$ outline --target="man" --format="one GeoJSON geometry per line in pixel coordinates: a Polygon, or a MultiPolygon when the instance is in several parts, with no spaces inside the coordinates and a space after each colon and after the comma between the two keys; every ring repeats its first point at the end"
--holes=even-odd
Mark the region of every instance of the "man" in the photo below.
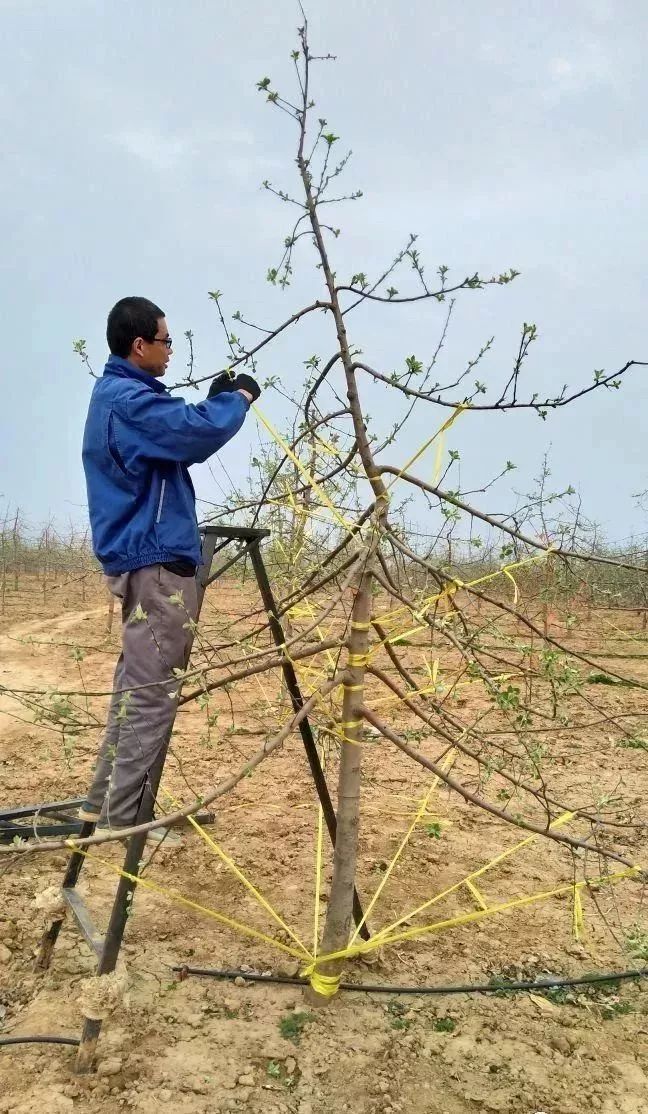
{"type": "Polygon", "coordinates": [[[226,374],[213,380],[207,399],[193,406],[167,392],[162,382],[173,350],[163,310],[145,298],[132,297],[120,300],[108,315],[107,340],[111,355],[92,393],[83,440],[83,457],[94,551],[102,566],[111,592],[122,602],[122,650],[116,669],[107,724],[92,783],[78,817],[116,830],[132,826],[145,793],[152,812],[149,776],[161,756],[171,731],[177,704],[175,670],[184,668],[197,604],[196,572],[201,554],[194,491],[187,465],[204,461],[230,440],[242,426],[249,406],[261,393],[255,380],[243,373],[232,380],[226,374]]]}

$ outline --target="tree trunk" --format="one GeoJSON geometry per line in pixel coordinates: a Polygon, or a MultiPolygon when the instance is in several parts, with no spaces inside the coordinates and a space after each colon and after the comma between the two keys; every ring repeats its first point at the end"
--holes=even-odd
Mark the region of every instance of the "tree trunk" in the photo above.
{"type": "MultiPolygon", "coordinates": [[[[341,729],[342,736],[337,793],[337,834],[334,854],[332,884],[320,954],[325,955],[346,948],[350,937],[353,911],[353,898],[359,837],[363,732],[361,708],[363,702],[368,640],[372,601],[370,571],[365,568],[353,606],[347,671],[350,681],[344,687],[341,729]]],[[[313,1004],[325,1004],[335,991],[335,981],[339,979],[344,960],[336,959],[317,965],[308,996],[313,1004]]]]}
{"type": "Polygon", "coordinates": [[[12,549],[13,563],[14,585],[14,590],[18,592],[19,584],[18,555],[18,543],[19,517],[20,511],[17,510],[12,529],[12,549]]]}

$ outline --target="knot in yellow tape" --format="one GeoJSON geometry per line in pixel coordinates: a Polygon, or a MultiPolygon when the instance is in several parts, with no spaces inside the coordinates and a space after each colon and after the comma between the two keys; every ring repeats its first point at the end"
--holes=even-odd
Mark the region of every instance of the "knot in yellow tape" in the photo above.
{"type": "Polygon", "coordinates": [[[317,970],[313,970],[310,976],[310,985],[313,990],[320,995],[326,998],[332,998],[338,991],[340,983],[340,975],[329,976],[321,974],[317,970]]]}

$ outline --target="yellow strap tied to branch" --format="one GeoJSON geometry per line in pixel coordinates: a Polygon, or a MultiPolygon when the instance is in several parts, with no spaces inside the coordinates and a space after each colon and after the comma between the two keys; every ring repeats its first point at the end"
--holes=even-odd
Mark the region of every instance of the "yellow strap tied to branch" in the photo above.
{"type": "MultiPolygon", "coordinates": [[[[75,840],[66,840],[65,845],[120,876],[171,901],[200,913],[241,934],[257,940],[301,960],[306,956],[309,962],[302,974],[311,977],[313,987],[326,996],[332,996],[337,990],[339,976],[322,976],[316,970],[316,965],[335,960],[349,958],[369,952],[387,944],[396,943],[446,929],[465,925],[505,911],[519,908],[571,892],[576,896],[586,887],[612,884],[642,872],[638,865],[610,875],[561,885],[549,890],[518,898],[469,913],[461,914],[430,924],[396,933],[374,935],[370,940],[316,957],[303,949],[298,950],[251,927],[240,923],[158,884],[147,878],[134,875],[76,845],[75,840]]],[[[578,926],[582,925],[582,909],[578,926]]],[[[457,885],[465,884],[465,879],[457,885]]]]}
{"type": "Polygon", "coordinates": [[[350,532],[356,532],[353,524],[343,517],[331,501],[326,493],[284,439],[254,403],[252,409],[258,419],[312,487],[329,510],[337,522],[344,528],[350,532]]]}
{"type": "MultiPolygon", "coordinates": [[[[233,860],[195,819],[190,814],[187,818],[200,837],[213,852],[218,856],[228,869],[243,885],[255,900],[288,935],[301,950],[303,955],[307,956],[311,954],[296,934],[286,923],[255,885],[250,881],[233,860]]],[[[168,791],[164,790],[166,796],[176,809],[180,808],[179,803],[168,791]]]]}
{"type": "MultiPolygon", "coordinates": [[[[318,963],[322,963],[364,954],[388,944],[394,944],[444,930],[480,921],[488,916],[497,915],[503,912],[519,908],[568,893],[573,890],[593,886],[609,885],[640,872],[641,867],[635,866],[614,874],[601,876],[576,883],[563,884],[552,889],[517,898],[468,913],[459,914],[441,921],[406,930],[386,936],[382,934],[372,936],[370,940],[318,957],[318,963]]],[[[309,974],[312,966],[305,971],[309,974]]]]}
{"type": "MultiPolygon", "coordinates": [[[[519,595],[517,585],[511,574],[511,570],[517,569],[529,564],[547,559],[548,553],[542,553],[519,561],[510,563],[493,572],[480,577],[468,582],[455,578],[439,592],[424,599],[416,609],[406,606],[391,610],[377,617],[377,621],[383,624],[388,623],[404,612],[409,612],[415,620],[421,621],[425,617],[432,606],[443,599],[452,597],[457,591],[463,588],[468,589],[472,588],[503,575],[513,582],[515,593],[514,601],[517,605],[519,595]]],[[[375,655],[384,644],[395,644],[427,628],[426,626],[415,626],[395,634],[391,634],[373,646],[371,650],[371,658],[375,655]]]]}
{"type": "Polygon", "coordinates": [[[65,845],[94,862],[98,863],[119,876],[127,879],[138,886],[160,895],[170,901],[204,915],[235,931],[269,945],[302,961],[305,949],[298,950],[251,927],[243,924],[161,885],[145,877],[133,875],[110,862],[77,846],[73,840],[66,840],[65,845]]]}
{"type": "MultiPolygon", "coordinates": [[[[381,880],[372,899],[366,909],[361,921],[357,926],[350,941],[350,946],[354,943],[381,894],[409,841],[415,828],[426,813],[430,798],[437,788],[440,781],[439,775],[435,775],[430,786],[412,820],[406,833],[398,847],[381,880]]],[[[451,750],[442,763],[442,769],[447,773],[456,759],[456,751],[451,750]]]]}
{"type": "MultiPolygon", "coordinates": [[[[388,493],[408,469],[413,464],[423,455],[431,444],[439,437],[441,438],[440,447],[441,453],[443,448],[443,436],[461,414],[470,407],[465,404],[461,404],[456,407],[453,413],[441,426],[403,466],[398,473],[387,486],[388,493]]],[[[437,451],[437,459],[434,467],[440,469],[440,453],[437,451]]]]}
{"type": "MultiPolygon", "coordinates": [[[[421,904],[375,934],[381,937],[392,932],[405,922],[411,920],[435,904],[459,890],[469,882],[472,882],[527,846],[538,838],[534,833],[511,847],[506,849],[482,866],[454,884],[421,904]]],[[[549,826],[553,829],[559,827],[573,819],[575,815],[573,812],[566,812],[559,817],[549,826]]]]}

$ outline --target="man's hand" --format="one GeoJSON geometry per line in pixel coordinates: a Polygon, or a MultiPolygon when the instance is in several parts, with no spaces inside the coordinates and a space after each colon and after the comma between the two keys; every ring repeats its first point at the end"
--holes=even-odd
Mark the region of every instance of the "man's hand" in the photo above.
{"type": "Polygon", "coordinates": [[[207,398],[212,398],[221,393],[231,393],[234,389],[234,381],[227,372],[222,372],[211,381],[207,398]]]}
{"type": "Polygon", "coordinates": [[[250,403],[255,401],[260,397],[261,390],[255,379],[244,373],[238,374],[233,382],[233,389],[238,391],[248,398],[250,403]]]}
{"type": "Polygon", "coordinates": [[[243,395],[250,404],[259,398],[261,392],[258,383],[251,377],[245,373],[241,373],[232,379],[227,372],[222,372],[212,380],[208,393],[208,398],[212,398],[222,393],[230,393],[237,391],[243,395]]]}

